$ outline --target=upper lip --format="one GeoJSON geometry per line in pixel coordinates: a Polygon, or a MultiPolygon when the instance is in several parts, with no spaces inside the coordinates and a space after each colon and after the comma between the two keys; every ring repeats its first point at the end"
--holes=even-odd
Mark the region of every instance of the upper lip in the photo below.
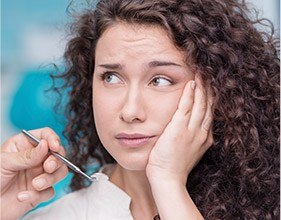
{"type": "Polygon", "coordinates": [[[155,137],[151,135],[147,135],[136,133],[129,134],[125,133],[120,133],[115,136],[117,139],[137,139],[144,138],[148,138],[155,137]]]}

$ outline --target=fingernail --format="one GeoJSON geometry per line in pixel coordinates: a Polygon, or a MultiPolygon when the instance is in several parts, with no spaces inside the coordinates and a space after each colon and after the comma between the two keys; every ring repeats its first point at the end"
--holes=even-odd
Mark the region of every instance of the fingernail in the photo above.
{"type": "Polygon", "coordinates": [[[192,81],[191,84],[191,88],[194,89],[195,89],[196,85],[195,81],[192,81]]]}
{"type": "Polygon", "coordinates": [[[34,183],[36,187],[36,188],[41,189],[45,186],[46,182],[47,181],[43,178],[38,178],[40,179],[36,179],[35,178],[34,183]]]}
{"type": "Polygon", "coordinates": [[[49,163],[49,167],[53,170],[56,169],[57,165],[57,163],[53,160],[52,159],[49,163]]]}
{"type": "Polygon", "coordinates": [[[22,192],[17,195],[19,196],[17,196],[19,201],[25,201],[29,199],[30,199],[30,197],[29,193],[25,192],[22,192]]]}

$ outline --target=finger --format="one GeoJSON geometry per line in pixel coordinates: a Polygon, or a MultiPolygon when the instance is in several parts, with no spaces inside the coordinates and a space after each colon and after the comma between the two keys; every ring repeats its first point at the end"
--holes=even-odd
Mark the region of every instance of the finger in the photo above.
{"type": "Polygon", "coordinates": [[[50,155],[44,162],[43,166],[44,170],[46,173],[50,173],[50,174],[54,172],[62,166],[63,164],[59,159],[52,155],[50,155]]]}
{"type": "Polygon", "coordinates": [[[3,164],[3,168],[7,167],[8,170],[13,171],[18,171],[32,168],[38,165],[44,161],[48,153],[48,146],[46,140],[41,140],[43,141],[40,141],[39,145],[34,148],[28,149],[24,151],[18,152],[7,153],[3,152],[6,154],[3,158],[2,156],[3,164]]]}
{"type": "Polygon", "coordinates": [[[36,147],[38,144],[33,141],[22,133],[20,133],[10,138],[2,144],[1,151],[6,152],[17,152],[22,151],[36,147]]]}
{"type": "Polygon", "coordinates": [[[179,102],[177,110],[173,116],[171,122],[175,128],[180,129],[185,128],[189,121],[192,108],[194,100],[194,94],[195,82],[192,80],[188,82],[184,88],[182,95],[179,102]]]}
{"type": "Polygon", "coordinates": [[[191,113],[192,106],[194,101],[194,97],[195,81],[192,80],[188,82],[185,87],[181,98],[178,107],[178,111],[180,111],[183,115],[187,115],[191,113]]]}
{"type": "Polygon", "coordinates": [[[58,169],[58,170],[51,174],[45,173],[42,174],[38,176],[32,180],[32,185],[36,190],[40,191],[50,187],[57,183],[57,182],[61,180],[66,176],[68,172],[68,168],[64,165],[58,169]]]}
{"type": "Polygon", "coordinates": [[[46,201],[50,199],[54,196],[54,190],[51,186],[50,188],[44,190],[39,192],[40,191],[23,191],[19,193],[18,192],[17,198],[19,202],[29,203],[32,207],[34,207],[40,203],[44,201],[46,201]]]}
{"type": "Polygon", "coordinates": [[[56,152],[65,157],[66,156],[66,152],[64,147],[60,145],[58,151],[56,151],[56,152]]]}
{"type": "MultiPolygon", "coordinates": [[[[43,139],[47,140],[49,149],[52,151],[56,152],[63,156],[65,156],[66,153],[64,148],[60,144],[60,140],[57,134],[50,128],[46,127],[41,129],[31,130],[30,133],[39,139],[43,139]]],[[[56,158],[55,160],[51,162],[51,165],[53,168],[54,171],[56,166],[55,162],[59,163],[59,160],[56,158]]],[[[50,172],[52,172],[51,170],[46,169],[50,172]]]]}
{"type": "Polygon", "coordinates": [[[207,132],[209,132],[210,129],[212,124],[213,118],[212,108],[214,100],[214,98],[211,91],[211,87],[208,87],[207,92],[207,109],[204,119],[202,123],[201,128],[207,132]]]}
{"type": "Polygon", "coordinates": [[[47,140],[49,147],[52,151],[58,152],[61,151],[60,143],[60,139],[58,135],[50,128],[46,127],[47,128],[44,128],[33,130],[28,131],[38,139],[40,140],[43,139],[47,140]]]}
{"type": "Polygon", "coordinates": [[[191,130],[193,130],[197,128],[200,128],[206,113],[207,109],[207,97],[205,89],[204,89],[202,84],[198,77],[195,77],[196,85],[195,91],[194,102],[193,106],[189,123],[188,128],[191,130]]]}

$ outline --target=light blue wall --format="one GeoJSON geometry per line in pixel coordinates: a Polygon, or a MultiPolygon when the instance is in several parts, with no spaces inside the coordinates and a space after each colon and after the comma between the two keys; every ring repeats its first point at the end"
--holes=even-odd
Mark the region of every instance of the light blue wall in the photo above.
{"type": "Polygon", "coordinates": [[[275,27],[276,27],[276,31],[280,31],[280,1],[278,0],[250,0],[247,2],[249,2],[254,5],[256,5],[257,9],[259,9],[261,16],[267,18],[272,21],[275,27]]]}

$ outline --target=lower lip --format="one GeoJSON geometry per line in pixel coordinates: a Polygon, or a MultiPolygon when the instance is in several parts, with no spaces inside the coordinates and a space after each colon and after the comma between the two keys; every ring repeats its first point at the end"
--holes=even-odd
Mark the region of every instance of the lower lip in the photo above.
{"type": "Polygon", "coordinates": [[[131,148],[136,148],[144,146],[148,143],[151,138],[152,137],[148,137],[144,138],[140,138],[130,139],[122,138],[118,139],[118,142],[123,146],[125,146],[131,148]]]}

